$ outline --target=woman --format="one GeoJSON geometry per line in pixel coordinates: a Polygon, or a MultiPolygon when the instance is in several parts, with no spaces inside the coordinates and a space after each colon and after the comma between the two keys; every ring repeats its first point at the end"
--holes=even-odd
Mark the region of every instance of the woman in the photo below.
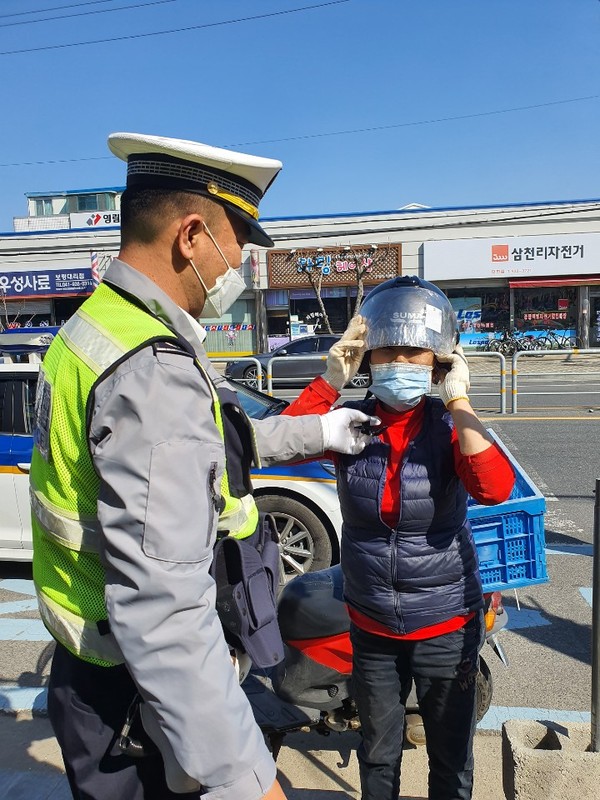
{"type": "Polygon", "coordinates": [[[340,391],[366,361],[373,381],[363,401],[346,403],[382,420],[373,441],[359,456],[334,455],[343,521],[341,555],[345,597],[351,618],[354,694],[361,723],[362,741],[358,749],[362,800],[398,800],[405,704],[414,680],[426,734],[429,763],[429,800],[466,800],[472,796],[476,693],[479,652],[484,640],[483,597],[475,546],[467,518],[467,493],[483,504],[501,503],[510,496],[515,478],[511,465],[478,419],[468,399],[469,370],[458,341],[456,316],[447,298],[437,287],[416,277],[398,277],[373,288],[341,340],[331,349],[324,377],[315,380],[285,413],[326,413],[337,400],[340,391]],[[433,382],[438,384],[439,399],[429,396],[433,382]]]}

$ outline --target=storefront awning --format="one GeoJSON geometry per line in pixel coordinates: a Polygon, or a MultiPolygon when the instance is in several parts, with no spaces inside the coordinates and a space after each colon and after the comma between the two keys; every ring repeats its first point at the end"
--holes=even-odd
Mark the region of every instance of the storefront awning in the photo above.
{"type": "Polygon", "coordinates": [[[517,279],[509,281],[509,288],[543,288],[573,286],[600,285],[600,276],[594,275],[588,276],[574,276],[570,277],[542,278],[517,279]]]}

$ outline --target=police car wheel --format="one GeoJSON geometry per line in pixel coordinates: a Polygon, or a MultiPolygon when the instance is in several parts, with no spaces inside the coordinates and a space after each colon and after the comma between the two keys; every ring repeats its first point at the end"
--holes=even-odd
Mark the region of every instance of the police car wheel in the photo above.
{"type": "Polygon", "coordinates": [[[271,513],[275,520],[279,537],[279,545],[284,575],[283,580],[287,581],[298,575],[331,567],[332,557],[332,545],[327,530],[322,522],[314,512],[295,499],[274,495],[264,495],[256,498],[259,511],[271,513]]]}
{"type": "Polygon", "coordinates": [[[357,373],[354,377],[350,382],[350,386],[357,388],[365,388],[370,385],[371,379],[369,373],[357,373]]]}

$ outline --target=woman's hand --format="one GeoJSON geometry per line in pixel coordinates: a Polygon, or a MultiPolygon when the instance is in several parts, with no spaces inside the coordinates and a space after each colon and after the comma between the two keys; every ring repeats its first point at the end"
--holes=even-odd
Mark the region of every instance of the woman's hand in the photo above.
{"type": "MultiPolygon", "coordinates": [[[[450,367],[445,373],[443,379],[439,385],[439,394],[446,407],[455,400],[463,399],[468,401],[468,392],[470,388],[470,376],[467,361],[462,348],[460,345],[456,345],[453,353],[449,355],[440,355],[436,354],[436,359],[444,368],[446,364],[450,367]]],[[[443,373],[443,369],[439,371],[443,373]]]]}
{"type": "Polygon", "coordinates": [[[364,336],[366,332],[366,326],[361,315],[352,318],[346,330],[339,341],[330,348],[327,360],[326,370],[322,377],[334,388],[339,392],[356,374],[361,364],[365,349],[364,336]]]}

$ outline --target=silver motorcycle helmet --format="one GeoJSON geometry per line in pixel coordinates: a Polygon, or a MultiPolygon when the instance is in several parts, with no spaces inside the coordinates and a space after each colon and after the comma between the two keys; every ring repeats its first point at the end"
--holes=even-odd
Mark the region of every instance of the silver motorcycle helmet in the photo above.
{"type": "Polygon", "coordinates": [[[366,352],[383,347],[396,346],[423,348],[441,355],[451,355],[459,339],[457,318],[449,300],[441,290],[433,284],[414,276],[401,276],[384,282],[370,291],[358,312],[364,318],[367,328],[365,338],[366,352]]]}

